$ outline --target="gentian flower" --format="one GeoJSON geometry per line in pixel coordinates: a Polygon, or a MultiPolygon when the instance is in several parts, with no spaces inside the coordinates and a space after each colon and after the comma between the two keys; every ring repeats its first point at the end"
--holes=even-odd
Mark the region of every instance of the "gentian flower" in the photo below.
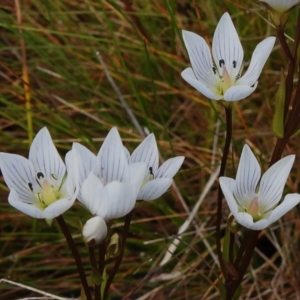
{"type": "Polygon", "coordinates": [[[166,161],[159,167],[159,157],[157,145],[154,134],[152,133],[146,137],[143,141],[134,151],[130,157],[130,155],[127,149],[125,149],[126,155],[128,160],[131,165],[138,162],[143,162],[147,164],[148,173],[144,179],[137,197],[137,200],[152,200],[156,199],[162,195],[171,186],[173,177],[178,171],[184,161],[184,157],[180,156],[169,159],[166,161]]]}
{"type": "MultiPolygon", "coordinates": [[[[31,217],[51,219],[60,215],[72,206],[76,198],[78,191],[76,187],[76,173],[66,174],[66,168],[52,140],[48,130],[44,127],[38,132],[31,145],[28,159],[16,154],[0,153],[0,167],[5,181],[10,190],[8,201],[12,206],[31,217]]],[[[74,163],[75,157],[70,155],[69,162],[74,163]]]]}
{"type": "Polygon", "coordinates": [[[294,161],[295,155],[290,155],[280,160],[270,167],[265,174],[261,177],[261,170],[259,164],[248,145],[245,145],[243,149],[235,180],[227,177],[219,177],[220,185],[231,212],[239,224],[247,228],[254,230],[261,230],[267,227],[271,224],[276,221],[300,202],[300,194],[287,194],[282,202],[278,204],[282,197],[283,190],[294,161]]]}
{"type": "Polygon", "coordinates": [[[270,54],[275,42],[275,37],[269,37],[258,44],[254,51],[248,70],[242,76],[243,60],[243,50],[237,33],[230,17],[228,13],[225,13],[220,20],[214,34],[212,44],[212,55],[209,47],[201,36],[191,32],[183,30],[183,39],[188,52],[192,67],[184,70],[181,74],[186,81],[206,97],[213,100],[237,101],[247,97],[256,89],[258,82],[258,78],[266,61],[270,54]]]}
{"type": "Polygon", "coordinates": [[[78,199],[93,215],[98,216],[106,220],[122,217],[129,213],[134,207],[138,193],[144,177],[147,172],[146,163],[137,163],[129,166],[123,149],[123,145],[119,134],[116,128],[112,128],[106,138],[97,156],[80,144],[74,143],[71,151],[68,155],[75,151],[77,159],[76,165],[70,168],[78,168],[80,191],[78,195],[78,199]]]}

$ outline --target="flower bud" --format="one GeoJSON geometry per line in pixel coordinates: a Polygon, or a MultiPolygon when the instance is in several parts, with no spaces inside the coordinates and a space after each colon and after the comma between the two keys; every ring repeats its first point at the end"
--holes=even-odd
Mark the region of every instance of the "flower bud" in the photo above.
{"type": "Polygon", "coordinates": [[[97,216],[95,216],[88,220],[83,227],[82,234],[84,238],[84,240],[89,246],[93,246],[102,242],[105,238],[107,234],[107,227],[106,223],[101,217],[97,216]]]}

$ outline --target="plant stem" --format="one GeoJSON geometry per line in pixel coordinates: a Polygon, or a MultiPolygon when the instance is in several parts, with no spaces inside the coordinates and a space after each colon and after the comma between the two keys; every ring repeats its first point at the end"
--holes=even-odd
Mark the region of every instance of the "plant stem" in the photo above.
{"type": "MultiPolygon", "coordinates": [[[[90,262],[93,270],[93,272],[99,272],[95,255],[95,248],[93,247],[88,247],[89,251],[90,262]]],[[[97,285],[94,281],[95,287],[95,300],[101,300],[100,285],[97,285]]],[[[102,275],[101,273],[98,274],[102,275]]]]}
{"type": "Polygon", "coordinates": [[[123,258],[126,242],[128,235],[130,225],[132,217],[134,210],[133,210],[128,214],[127,214],[125,218],[125,222],[123,230],[123,238],[121,244],[121,248],[120,253],[116,259],[114,266],[109,276],[105,286],[103,300],[107,300],[108,299],[109,291],[110,286],[118,270],[123,258]]]}
{"type": "MultiPolygon", "coordinates": [[[[225,106],[226,122],[226,136],[225,143],[223,151],[223,155],[222,157],[220,170],[219,177],[224,175],[230,147],[232,135],[232,107],[230,104],[229,106],[225,106]]],[[[222,210],[222,204],[223,194],[220,186],[220,184],[218,188],[217,213],[216,236],[216,246],[217,250],[218,258],[223,275],[226,276],[226,272],[224,264],[223,259],[221,248],[221,232],[222,210]]]]}
{"type": "Polygon", "coordinates": [[[86,297],[86,300],[92,300],[91,293],[87,282],[85,273],[81,259],[77,248],[68,228],[67,224],[66,224],[62,215],[61,215],[57,217],[56,218],[65,237],[70,249],[71,249],[77,268],[86,297]]]}

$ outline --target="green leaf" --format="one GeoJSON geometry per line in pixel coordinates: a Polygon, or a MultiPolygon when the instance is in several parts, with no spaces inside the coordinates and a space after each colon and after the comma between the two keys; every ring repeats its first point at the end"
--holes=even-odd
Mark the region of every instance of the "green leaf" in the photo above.
{"type": "Polygon", "coordinates": [[[101,275],[97,269],[93,268],[92,271],[91,276],[92,282],[96,285],[100,286],[103,281],[103,279],[101,275]]]}
{"type": "Polygon", "coordinates": [[[279,87],[276,95],[275,102],[275,112],[272,125],[273,131],[276,136],[276,137],[281,138],[284,136],[284,119],[283,121],[284,116],[284,112],[285,94],[286,93],[285,88],[285,77],[282,69],[281,71],[281,79],[279,87]]]}

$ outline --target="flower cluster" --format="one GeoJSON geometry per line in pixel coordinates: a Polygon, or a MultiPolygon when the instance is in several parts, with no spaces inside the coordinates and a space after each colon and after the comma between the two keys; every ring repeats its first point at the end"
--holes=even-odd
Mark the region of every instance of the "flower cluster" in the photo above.
{"type": "Polygon", "coordinates": [[[137,148],[131,155],[123,145],[117,129],[112,128],[102,145],[97,156],[81,144],[74,143],[72,149],[66,154],[66,166],[62,161],[47,129],[43,128],[37,134],[31,146],[28,159],[14,154],[0,153],[0,167],[5,181],[10,190],[8,201],[13,206],[31,217],[51,219],[61,215],[72,206],[76,198],[94,217],[87,222],[83,229],[83,236],[87,242],[94,240],[99,242],[106,236],[107,230],[105,221],[125,216],[133,209],[137,200],[154,200],[161,196],[171,185],[173,176],[176,174],[183,162],[184,158],[180,156],[168,160],[159,168],[159,159],[157,146],[154,135],[150,134],[137,148]]]}

